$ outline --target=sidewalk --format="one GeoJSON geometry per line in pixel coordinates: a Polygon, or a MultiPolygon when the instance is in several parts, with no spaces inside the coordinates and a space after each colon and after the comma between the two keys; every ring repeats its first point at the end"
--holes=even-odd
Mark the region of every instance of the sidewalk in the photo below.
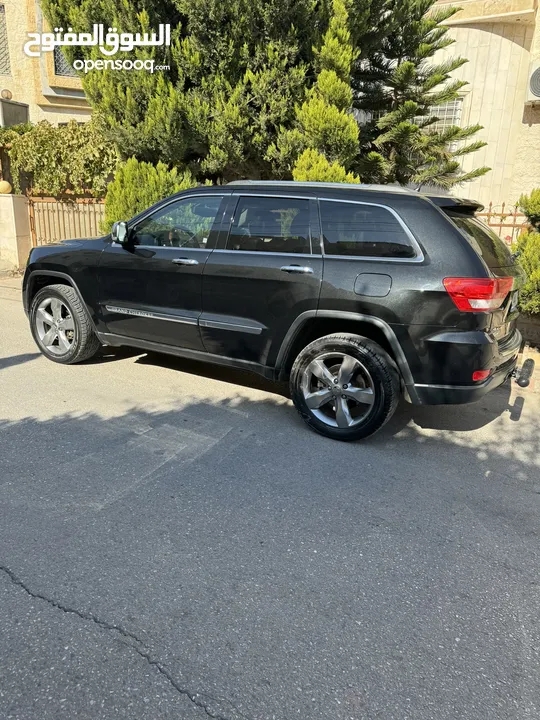
{"type": "Polygon", "coordinates": [[[15,290],[20,292],[22,285],[22,276],[17,276],[3,275],[5,276],[0,275],[0,287],[15,290]]]}

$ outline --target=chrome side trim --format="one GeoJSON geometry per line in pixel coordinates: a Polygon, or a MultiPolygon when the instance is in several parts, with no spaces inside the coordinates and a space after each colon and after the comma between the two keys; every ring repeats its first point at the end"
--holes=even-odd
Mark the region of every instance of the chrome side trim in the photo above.
{"type": "Polygon", "coordinates": [[[200,327],[229,330],[243,332],[250,334],[259,335],[262,333],[262,328],[258,327],[216,321],[207,320],[199,320],[200,327]]]}
{"type": "MultiPolygon", "coordinates": [[[[376,257],[357,255],[354,256],[325,254],[326,258],[362,261],[388,262],[395,263],[422,263],[426,259],[418,242],[408,227],[403,220],[395,210],[389,206],[380,203],[351,200],[346,200],[323,197],[318,197],[319,202],[327,202],[353,204],[381,208],[389,212],[398,222],[404,231],[416,253],[415,258],[398,258],[376,257]]],[[[321,226],[322,224],[322,212],[321,214],[321,226]]]]}
{"type": "Polygon", "coordinates": [[[113,313],[139,317],[143,317],[162,320],[184,324],[191,325],[197,325],[198,323],[197,318],[193,318],[182,316],[178,316],[170,314],[159,313],[131,308],[117,306],[105,305],[106,310],[113,313]]]}
{"type": "Polygon", "coordinates": [[[285,199],[292,199],[311,200],[316,199],[316,195],[297,195],[275,193],[270,193],[262,188],[259,192],[252,192],[237,190],[233,191],[232,196],[237,197],[267,197],[285,199]]]}
{"type": "Polygon", "coordinates": [[[264,256],[275,257],[281,257],[285,258],[289,257],[316,258],[322,259],[321,253],[316,254],[304,253],[282,253],[262,251],[240,250],[234,250],[231,248],[214,249],[212,254],[230,253],[236,255],[264,256]]]}

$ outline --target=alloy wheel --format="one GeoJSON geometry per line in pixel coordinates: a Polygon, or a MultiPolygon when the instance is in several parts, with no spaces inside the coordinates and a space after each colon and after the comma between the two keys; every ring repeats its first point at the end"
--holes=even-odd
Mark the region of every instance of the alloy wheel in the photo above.
{"type": "Polygon", "coordinates": [[[75,337],[75,323],[69,307],[60,299],[56,297],[47,297],[39,305],[35,314],[35,324],[40,343],[52,354],[60,356],[67,354],[71,350],[75,337]]]}
{"type": "Polygon", "coordinates": [[[351,355],[340,352],[333,352],[318,356],[308,366],[302,375],[302,391],[305,403],[315,417],[329,426],[342,429],[354,427],[364,421],[369,414],[375,401],[375,389],[371,375],[363,363],[351,355]]]}

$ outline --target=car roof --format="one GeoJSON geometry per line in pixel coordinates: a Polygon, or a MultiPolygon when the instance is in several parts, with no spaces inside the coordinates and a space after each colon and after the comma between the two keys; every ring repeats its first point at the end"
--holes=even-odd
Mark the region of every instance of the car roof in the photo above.
{"type": "Polygon", "coordinates": [[[233,186],[234,190],[245,188],[253,190],[257,189],[264,190],[268,188],[278,187],[283,189],[296,190],[303,188],[310,190],[326,189],[336,191],[352,192],[356,191],[392,194],[403,196],[427,198],[439,207],[447,209],[454,208],[459,209],[463,212],[477,212],[483,208],[482,204],[472,199],[459,198],[443,191],[424,191],[414,188],[391,184],[384,185],[380,184],[345,183],[317,182],[278,181],[246,180],[237,180],[227,183],[227,187],[233,186]]]}

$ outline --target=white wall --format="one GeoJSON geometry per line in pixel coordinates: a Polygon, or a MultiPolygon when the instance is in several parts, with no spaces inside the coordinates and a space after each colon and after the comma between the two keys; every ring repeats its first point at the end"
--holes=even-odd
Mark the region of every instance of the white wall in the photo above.
{"type": "MultiPolygon", "coordinates": [[[[487,147],[464,158],[464,169],[468,170],[485,165],[491,167],[492,171],[483,177],[459,188],[459,193],[477,199],[486,204],[515,203],[521,192],[533,189],[520,182],[520,169],[516,164],[524,116],[530,60],[530,51],[535,31],[534,25],[516,23],[485,23],[458,25],[448,31],[457,42],[442,52],[440,56],[462,56],[470,61],[453,75],[470,83],[464,89],[464,100],[462,125],[480,124],[485,127],[476,137],[489,143],[487,147]]],[[[540,174],[535,184],[540,186],[540,174]]]]}

